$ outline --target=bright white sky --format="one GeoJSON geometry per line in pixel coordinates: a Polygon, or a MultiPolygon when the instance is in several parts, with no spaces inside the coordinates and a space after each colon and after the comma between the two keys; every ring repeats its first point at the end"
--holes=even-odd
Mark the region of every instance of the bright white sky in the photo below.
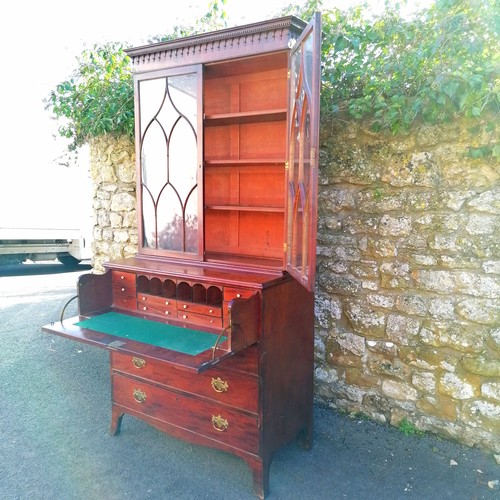
{"type": "MultiPolygon", "coordinates": [[[[42,101],[57,84],[69,77],[76,64],[75,59],[85,47],[91,47],[96,43],[110,41],[129,42],[134,45],[143,45],[150,36],[166,33],[174,25],[188,25],[207,12],[211,0],[74,0],[20,0],[2,3],[0,9],[0,42],[2,47],[1,108],[2,116],[0,130],[2,157],[0,185],[0,226],[2,226],[3,201],[18,194],[17,185],[39,192],[43,186],[46,199],[57,191],[57,178],[66,176],[59,171],[64,168],[53,163],[63,149],[63,141],[54,139],[56,127],[42,101]]],[[[228,25],[245,24],[275,17],[283,7],[293,0],[227,0],[228,25]]],[[[325,0],[324,5],[345,8],[362,0],[325,0]]],[[[384,5],[383,0],[369,0],[375,9],[384,5]]]]}

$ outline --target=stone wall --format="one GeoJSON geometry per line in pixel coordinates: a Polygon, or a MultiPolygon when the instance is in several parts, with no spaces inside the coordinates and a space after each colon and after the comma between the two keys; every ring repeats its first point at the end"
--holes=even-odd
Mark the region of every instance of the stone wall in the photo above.
{"type": "Polygon", "coordinates": [[[127,137],[104,136],[92,140],[90,144],[90,169],[93,182],[93,207],[94,211],[93,252],[92,265],[95,273],[104,273],[103,263],[111,259],[117,259],[134,255],[137,251],[138,234],[137,230],[135,188],[135,155],[133,142],[127,137]]]}
{"type": "MultiPolygon", "coordinates": [[[[363,413],[379,421],[398,425],[404,418],[421,429],[500,452],[500,165],[492,159],[473,160],[466,155],[468,148],[494,141],[492,137],[463,122],[443,127],[425,126],[406,136],[380,136],[352,123],[340,128],[323,125],[322,132],[318,235],[318,265],[316,308],[316,394],[342,410],[363,413]]],[[[134,149],[128,138],[104,138],[93,141],[91,149],[91,169],[95,187],[94,271],[102,273],[102,262],[135,254],[137,246],[134,149]]]]}
{"type": "Polygon", "coordinates": [[[404,419],[421,429],[500,452],[500,165],[492,158],[472,159],[467,156],[468,148],[494,142],[493,134],[479,131],[477,124],[458,122],[448,126],[425,126],[406,136],[380,136],[352,123],[340,128],[322,126],[318,237],[318,265],[316,311],[316,393],[336,407],[351,412],[361,412],[379,421],[398,425],[404,419]]]}

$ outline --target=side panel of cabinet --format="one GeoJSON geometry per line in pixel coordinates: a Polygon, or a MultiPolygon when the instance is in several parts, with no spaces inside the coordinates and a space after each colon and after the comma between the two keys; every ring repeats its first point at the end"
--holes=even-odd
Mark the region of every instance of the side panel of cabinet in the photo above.
{"type": "Polygon", "coordinates": [[[259,375],[262,381],[261,396],[261,409],[263,417],[263,448],[271,452],[297,436],[302,437],[304,447],[310,447],[312,437],[313,385],[314,329],[314,296],[295,280],[291,279],[277,286],[264,290],[262,307],[263,315],[263,323],[262,338],[260,342],[260,358],[259,375]]]}

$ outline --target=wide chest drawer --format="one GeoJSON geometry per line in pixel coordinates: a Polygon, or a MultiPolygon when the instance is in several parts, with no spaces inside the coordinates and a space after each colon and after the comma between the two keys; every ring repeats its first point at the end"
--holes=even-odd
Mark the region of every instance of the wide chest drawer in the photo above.
{"type": "Polygon", "coordinates": [[[258,421],[257,417],[244,414],[216,403],[181,394],[150,384],[143,380],[139,380],[113,373],[112,378],[113,403],[123,407],[180,427],[224,443],[230,446],[254,453],[258,453],[258,421]]]}
{"type": "Polygon", "coordinates": [[[120,372],[165,386],[172,389],[204,397],[229,406],[257,414],[258,410],[258,380],[252,376],[247,377],[243,375],[216,369],[210,369],[200,374],[192,373],[176,368],[165,362],[155,359],[144,357],[140,357],[113,351],[111,355],[111,370],[120,372]]]}

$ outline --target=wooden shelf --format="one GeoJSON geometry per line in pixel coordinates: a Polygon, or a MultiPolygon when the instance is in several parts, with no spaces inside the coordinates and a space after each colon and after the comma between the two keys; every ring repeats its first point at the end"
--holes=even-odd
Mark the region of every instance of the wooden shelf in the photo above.
{"type": "Polygon", "coordinates": [[[271,109],[273,110],[257,111],[245,112],[205,115],[204,118],[205,126],[217,126],[237,124],[255,123],[259,123],[271,121],[280,121],[286,119],[286,109],[271,109]]]}
{"type": "Polygon", "coordinates": [[[284,207],[270,206],[252,206],[230,205],[206,205],[205,209],[209,210],[230,211],[237,211],[242,212],[240,211],[253,212],[269,212],[284,213],[284,207]]]}
{"type": "Polygon", "coordinates": [[[205,160],[205,166],[250,166],[273,165],[280,166],[284,167],[285,163],[285,159],[214,159],[212,160],[205,160]]]}

